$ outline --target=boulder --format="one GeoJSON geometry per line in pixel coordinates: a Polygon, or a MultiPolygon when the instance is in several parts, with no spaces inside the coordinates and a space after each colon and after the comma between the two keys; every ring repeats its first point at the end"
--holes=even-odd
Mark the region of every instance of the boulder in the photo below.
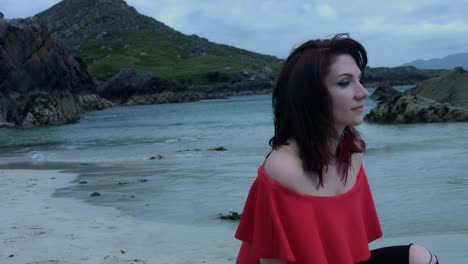
{"type": "Polygon", "coordinates": [[[405,95],[393,99],[395,100],[380,103],[365,116],[365,120],[369,122],[395,124],[423,123],[440,122],[468,121],[468,109],[457,107],[447,104],[439,103],[433,100],[419,96],[405,95]]]}
{"type": "Polygon", "coordinates": [[[223,213],[218,214],[218,218],[222,220],[232,220],[237,221],[241,219],[242,214],[238,214],[240,213],[230,211],[228,214],[221,214],[223,213]]]}
{"type": "Polygon", "coordinates": [[[372,99],[376,101],[391,101],[398,97],[402,95],[402,93],[393,88],[389,82],[382,82],[376,89],[370,97],[372,99]]]}

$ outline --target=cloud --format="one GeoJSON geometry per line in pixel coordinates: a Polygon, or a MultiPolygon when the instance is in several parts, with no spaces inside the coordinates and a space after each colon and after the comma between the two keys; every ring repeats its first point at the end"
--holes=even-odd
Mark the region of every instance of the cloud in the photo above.
{"type": "Polygon", "coordinates": [[[359,26],[359,30],[365,32],[379,33],[390,32],[395,32],[404,35],[414,34],[418,35],[425,34],[453,33],[457,33],[468,34],[468,26],[466,22],[460,19],[438,23],[431,22],[426,20],[417,21],[416,23],[408,24],[402,24],[395,21],[388,21],[380,17],[371,17],[364,20],[362,24],[359,26]]]}
{"type": "Polygon", "coordinates": [[[317,7],[317,13],[319,16],[328,20],[335,20],[336,18],[336,13],[332,6],[327,4],[318,4],[317,7]]]}

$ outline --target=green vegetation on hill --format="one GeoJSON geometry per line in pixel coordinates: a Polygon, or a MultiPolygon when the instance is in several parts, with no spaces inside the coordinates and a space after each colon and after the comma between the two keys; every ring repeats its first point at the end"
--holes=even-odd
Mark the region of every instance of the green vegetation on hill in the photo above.
{"type": "Polygon", "coordinates": [[[152,18],[139,14],[134,8],[130,7],[122,0],[65,0],[37,15],[48,27],[54,37],[60,39],[73,49],[81,56],[88,66],[90,73],[100,79],[107,79],[124,68],[133,68],[139,73],[149,73],[165,78],[176,79],[188,82],[201,83],[210,83],[209,74],[218,73],[235,76],[246,75],[250,77],[269,78],[277,71],[280,65],[280,60],[276,57],[258,54],[230,46],[217,44],[208,41],[195,35],[187,36],[168,27],[152,18]]]}
{"type": "Polygon", "coordinates": [[[73,46],[80,46],[77,51],[86,63],[91,74],[101,79],[106,79],[112,76],[124,68],[134,68],[139,74],[147,73],[157,75],[164,78],[186,80],[191,79],[200,82],[209,81],[205,78],[209,72],[219,72],[234,75],[245,73],[253,75],[267,75],[278,70],[280,64],[273,59],[269,60],[254,58],[249,52],[234,48],[218,51],[214,50],[202,52],[198,55],[190,54],[175,40],[171,42],[160,35],[160,42],[155,35],[145,30],[140,30],[127,35],[122,42],[131,44],[127,45],[111,41],[97,40],[88,41],[85,43],[78,43],[74,40],[67,43],[73,46]],[[144,38],[148,35],[153,37],[149,40],[144,38]]]}

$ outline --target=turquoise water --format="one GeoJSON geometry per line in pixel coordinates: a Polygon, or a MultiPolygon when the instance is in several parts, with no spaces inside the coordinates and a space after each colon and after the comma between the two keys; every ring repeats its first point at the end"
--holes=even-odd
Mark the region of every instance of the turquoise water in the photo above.
{"type": "MultiPolygon", "coordinates": [[[[5,167],[62,167],[81,174],[79,178],[70,188],[57,190],[56,195],[76,198],[98,205],[115,207],[133,216],[152,221],[198,225],[229,224],[216,219],[217,214],[232,211],[241,211],[249,188],[256,175],[257,169],[269,150],[268,141],[272,134],[271,95],[236,97],[225,100],[211,100],[181,104],[118,107],[86,114],[79,123],[61,126],[26,129],[0,129],[0,166],[5,167]],[[90,199],[89,194],[95,191],[101,192],[102,197],[90,199]],[[228,151],[220,152],[208,150],[223,145],[228,151]]],[[[384,231],[389,236],[458,233],[468,233],[468,134],[468,123],[452,123],[409,125],[379,125],[365,123],[358,127],[367,142],[368,150],[365,159],[365,166],[384,231]]],[[[366,110],[376,103],[368,99],[366,110]]]]}

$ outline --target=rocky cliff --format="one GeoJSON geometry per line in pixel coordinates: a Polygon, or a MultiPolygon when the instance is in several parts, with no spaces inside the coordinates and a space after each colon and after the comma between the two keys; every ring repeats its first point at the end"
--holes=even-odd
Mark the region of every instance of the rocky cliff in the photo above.
{"type": "Polygon", "coordinates": [[[28,126],[62,124],[78,120],[81,114],[87,111],[100,109],[112,105],[109,101],[101,99],[97,94],[96,86],[92,78],[88,73],[82,60],[74,55],[62,45],[52,39],[49,32],[37,19],[31,18],[30,19],[0,20],[0,122],[5,126],[28,126]]]}

